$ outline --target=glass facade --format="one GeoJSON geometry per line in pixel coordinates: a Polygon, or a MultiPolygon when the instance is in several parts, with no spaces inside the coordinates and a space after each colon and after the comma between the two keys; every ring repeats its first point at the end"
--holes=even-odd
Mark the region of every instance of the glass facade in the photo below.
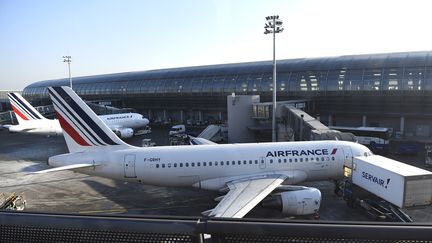
{"type": "MultiPolygon", "coordinates": [[[[316,58],[281,60],[277,62],[277,92],[286,96],[330,95],[333,93],[346,92],[374,92],[380,95],[380,92],[395,93],[402,91],[432,91],[432,52],[413,52],[409,53],[402,53],[316,58]]],[[[106,96],[115,95],[119,97],[145,94],[166,96],[185,95],[198,95],[202,96],[215,95],[225,96],[234,92],[238,94],[270,94],[273,89],[272,78],[272,61],[192,67],[158,70],[79,77],[73,78],[74,88],[79,95],[88,96],[106,96]]],[[[28,86],[23,90],[23,95],[29,98],[48,98],[46,87],[51,86],[69,85],[68,79],[41,81],[28,86]]]]}

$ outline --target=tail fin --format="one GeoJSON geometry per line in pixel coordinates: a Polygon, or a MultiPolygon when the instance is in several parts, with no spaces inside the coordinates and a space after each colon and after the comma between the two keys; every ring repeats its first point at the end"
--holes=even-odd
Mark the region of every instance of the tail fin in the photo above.
{"type": "Polygon", "coordinates": [[[38,120],[45,119],[33,106],[18,93],[8,93],[8,97],[10,101],[11,105],[16,116],[19,124],[22,124],[30,120],[38,120]]]}
{"type": "Polygon", "coordinates": [[[73,90],[68,87],[49,87],[48,90],[56,112],[56,115],[64,132],[63,132],[68,148],[70,152],[78,152],[98,148],[109,147],[110,149],[131,147],[116,136],[108,127],[87,105],[73,90]]]}

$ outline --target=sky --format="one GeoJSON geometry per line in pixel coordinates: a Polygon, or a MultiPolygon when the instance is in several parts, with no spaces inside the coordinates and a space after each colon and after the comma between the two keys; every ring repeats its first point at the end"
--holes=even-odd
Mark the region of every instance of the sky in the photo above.
{"type": "Polygon", "coordinates": [[[388,0],[282,0],[278,1],[238,0],[181,0],[116,0],[0,0],[0,90],[20,90],[34,82],[68,77],[68,68],[62,57],[66,55],[72,56],[71,72],[73,77],[101,74],[204,65],[272,60],[272,35],[264,35],[265,16],[278,15],[283,22],[284,31],[276,35],[276,59],[282,59],[381,53],[432,50],[432,17],[430,13],[432,1],[412,0],[408,1],[388,0]]]}

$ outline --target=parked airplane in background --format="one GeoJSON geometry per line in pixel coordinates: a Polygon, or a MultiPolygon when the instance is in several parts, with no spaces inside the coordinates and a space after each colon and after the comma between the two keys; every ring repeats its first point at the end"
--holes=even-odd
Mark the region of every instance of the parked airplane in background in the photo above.
{"type": "Polygon", "coordinates": [[[77,170],[83,173],[115,179],[162,186],[190,186],[198,188],[226,192],[224,196],[217,198],[218,206],[203,213],[209,216],[241,218],[265,198],[264,206],[279,207],[283,213],[294,215],[304,215],[318,213],[321,200],[321,192],[315,188],[294,185],[305,181],[343,178],[343,164],[351,164],[354,156],[367,156],[372,154],[368,148],[360,144],[343,141],[323,141],[262,143],[189,146],[169,146],[140,148],[129,145],[120,140],[69,87],[50,87],[49,92],[59,119],[69,151],[69,153],[50,157],[48,163],[53,168],[37,172],[42,173],[65,170],[77,170]]]}
{"type": "MultiPolygon", "coordinates": [[[[9,93],[8,95],[10,102],[19,124],[17,125],[4,125],[3,127],[7,128],[11,132],[17,132],[38,134],[45,135],[62,135],[62,130],[57,119],[47,119],[40,114],[33,106],[18,93],[9,93]]],[[[133,136],[134,130],[145,127],[149,122],[149,120],[145,118],[140,114],[136,113],[123,113],[119,114],[102,115],[98,117],[117,135],[122,138],[129,138],[133,136]]]]}

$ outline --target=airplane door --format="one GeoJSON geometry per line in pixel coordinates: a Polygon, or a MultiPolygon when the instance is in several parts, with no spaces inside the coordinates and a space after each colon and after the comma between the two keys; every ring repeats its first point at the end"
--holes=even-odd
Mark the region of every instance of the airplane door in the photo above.
{"type": "Polygon", "coordinates": [[[260,169],[265,169],[266,167],[266,158],[264,157],[260,157],[259,162],[260,169]]]}
{"type": "Polygon", "coordinates": [[[344,148],[343,146],[344,158],[344,165],[350,168],[352,168],[353,158],[352,151],[350,147],[349,146],[345,146],[344,148]]]}
{"type": "Polygon", "coordinates": [[[135,155],[125,155],[124,162],[124,177],[127,178],[136,178],[135,163],[135,155]]]}

